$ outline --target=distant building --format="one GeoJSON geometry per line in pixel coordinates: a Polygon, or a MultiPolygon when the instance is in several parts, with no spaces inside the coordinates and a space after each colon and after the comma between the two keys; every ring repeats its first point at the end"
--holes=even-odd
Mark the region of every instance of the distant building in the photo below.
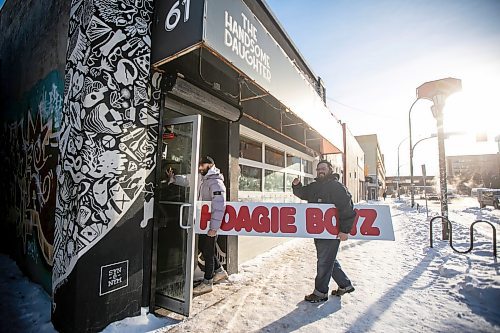
{"type": "Polygon", "coordinates": [[[344,165],[346,171],[343,178],[343,182],[347,186],[353,197],[354,203],[366,198],[365,183],[365,153],[353,134],[349,130],[347,124],[343,123],[344,144],[344,165]]]}
{"type": "MultiPolygon", "coordinates": [[[[415,194],[423,194],[424,186],[427,188],[427,192],[430,193],[434,192],[439,193],[439,178],[434,176],[427,176],[425,179],[425,183],[423,176],[414,176],[415,194]]],[[[388,195],[397,195],[397,190],[398,176],[389,176],[385,178],[386,182],[386,189],[388,195]]],[[[401,195],[410,194],[410,176],[399,176],[399,187],[401,195]]]]}
{"type": "Polygon", "coordinates": [[[386,187],[385,181],[386,173],[384,161],[384,156],[381,151],[376,134],[372,134],[368,135],[363,135],[355,137],[365,154],[365,175],[366,197],[369,200],[377,200],[383,193],[386,187]]]}
{"type": "Polygon", "coordinates": [[[346,123],[342,123],[343,135],[343,153],[329,154],[322,156],[332,164],[333,172],[340,175],[340,180],[348,189],[352,196],[352,199],[355,203],[360,201],[366,199],[365,180],[365,154],[363,150],[352,133],[349,130],[346,123]]]}
{"type": "Polygon", "coordinates": [[[450,156],[447,157],[447,164],[448,182],[455,185],[459,191],[464,192],[470,191],[471,188],[476,187],[481,187],[500,188],[500,154],[485,154],[483,155],[472,155],[450,156]]]}

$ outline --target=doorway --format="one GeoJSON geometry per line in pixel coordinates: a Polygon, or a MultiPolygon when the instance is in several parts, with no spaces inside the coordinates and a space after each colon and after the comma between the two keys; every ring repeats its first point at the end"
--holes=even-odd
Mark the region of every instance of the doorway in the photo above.
{"type": "Polygon", "coordinates": [[[159,306],[183,315],[188,316],[191,308],[193,282],[194,224],[197,195],[198,171],[198,161],[200,142],[200,135],[201,115],[170,118],[163,122],[158,146],[157,169],[157,188],[155,198],[155,223],[153,235],[153,251],[152,270],[153,306],[159,306]],[[171,182],[166,174],[168,169],[178,175],[182,175],[183,182],[171,182]]]}
{"type": "MultiPolygon", "coordinates": [[[[151,290],[150,308],[160,307],[189,317],[191,307],[194,269],[199,262],[203,265],[203,261],[198,254],[193,226],[196,208],[197,190],[198,178],[198,161],[200,156],[210,155],[216,161],[216,165],[225,176],[229,171],[229,124],[227,120],[211,116],[200,109],[184,106],[180,108],[164,107],[159,134],[156,177],[157,188],[155,194],[155,222],[153,236],[151,290]],[[172,170],[174,174],[183,176],[185,183],[180,186],[176,183],[169,182],[166,170],[172,170]]],[[[227,236],[218,236],[217,256],[223,265],[227,262],[227,236]]],[[[229,187],[227,179],[224,184],[229,187]]],[[[166,103],[168,107],[174,103],[166,103]]]]}

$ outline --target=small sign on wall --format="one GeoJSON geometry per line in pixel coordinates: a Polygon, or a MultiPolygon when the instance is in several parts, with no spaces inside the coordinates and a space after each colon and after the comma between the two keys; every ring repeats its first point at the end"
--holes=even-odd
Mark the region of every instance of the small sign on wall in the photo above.
{"type": "Polygon", "coordinates": [[[101,267],[100,284],[100,296],[106,294],[110,293],[128,286],[128,267],[129,261],[127,260],[125,261],[119,262],[107,265],[101,267]]]}

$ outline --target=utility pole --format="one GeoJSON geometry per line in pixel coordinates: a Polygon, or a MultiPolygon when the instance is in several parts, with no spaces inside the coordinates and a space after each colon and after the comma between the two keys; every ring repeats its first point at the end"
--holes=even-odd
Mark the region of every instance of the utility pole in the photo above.
{"type": "MultiPolygon", "coordinates": [[[[448,214],[447,189],[446,166],[445,147],[444,143],[443,114],[443,110],[445,103],[447,97],[455,92],[460,91],[462,88],[461,80],[453,78],[446,78],[438,80],[427,82],[417,88],[417,98],[422,98],[430,100],[434,103],[431,109],[437,123],[437,133],[439,156],[440,189],[441,195],[441,215],[447,218],[448,214]]],[[[448,240],[450,236],[449,228],[447,220],[442,219],[442,234],[443,240],[448,240]]]]}

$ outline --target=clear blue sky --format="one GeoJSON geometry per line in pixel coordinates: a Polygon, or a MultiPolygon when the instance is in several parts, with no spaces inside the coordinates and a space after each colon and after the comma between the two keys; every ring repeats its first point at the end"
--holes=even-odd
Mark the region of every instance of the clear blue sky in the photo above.
{"type": "MultiPolygon", "coordinates": [[[[495,153],[497,147],[493,140],[493,136],[500,133],[500,70],[500,0],[431,0],[413,1],[403,0],[355,1],[341,0],[331,1],[267,0],[269,5],[316,74],[322,77],[326,83],[329,106],[342,121],[346,122],[355,135],[377,133],[384,154],[389,175],[395,175],[397,168],[397,146],[408,134],[408,109],[415,98],[415,89],[424,82],[452,76],[463,80],[463,92],[449,98],[445,115],[445,129],[470,131],[487,130],[490,142],[476,143],[472,135],[447,140],[447,154],[495,153]]],[[[413,112],[415,139],[426,137],[436,131],[435,122],[431,114],[429,101],[418,101],[413,112]]],[[[437,145],[435,139],[420,143],[415,152],[415,165],[427,164],[428,173],[437,170],[437,145]]],[[[401,174],[408,174],[408,145],[403,143],[401,150],[401,174]]]]}
{"type": "MultiPolygon", "coordinates": [[[[326,83],[329,106],[342,121],[346,122],[355,135],[377,133],[379,138],[389,176],[397,173],[397,146],[408,134],[407,116],[409,107],[415,98],[415,89],[424,82],[452,76],[463,80],[463,93],[450,97],[445,115],[445,130],[476,132],[486,129],[490,142],[476,143],[471,135],[447,140],[447,155],[483,153],[496,153],[497,147],[492,138],[500,132],[500,0],[334,0],[313,1],[295,0],[266,0],[316,74],[322,77],[326,83]]],[[[429,108],[430,102],[420,101],[416,105],[412,113],[414,139],[423,138],[435,132],[435,123],[429,108]]],[[[429,175],[437,170],[437,157],[436,141],[432,139],[421,143],[415,151],[415,164],[418,175],[420,164],[426,163],[429,175]]],[[[401,174],[408,174],[408,145],[403,143],[401,150],[401,174]]],[[[0,9],[5,1],[0,0],[0,9]]]]}

